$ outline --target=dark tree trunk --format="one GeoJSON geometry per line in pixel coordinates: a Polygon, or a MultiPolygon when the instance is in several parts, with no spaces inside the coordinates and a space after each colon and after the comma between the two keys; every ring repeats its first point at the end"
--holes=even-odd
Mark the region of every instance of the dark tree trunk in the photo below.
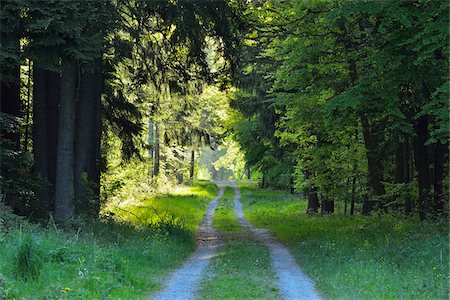
{"type": "Polygon", "coordinates": [[[59,72],[47,71],[45,72],[46,80],[46,115],[47,137],[47,146],[48,168],[48,180],[50,184],[49,188],[50,192],[50,197],[49,199],[50,207],[54,208],[54,192],[56,180],[56,170],[58,130],[58,113],[60,98],[61,87],[60,74],[59,72]]]}
{"type": "Polygon", "coordinates": [[[92,193],[89,175],[92,174],[91,168],[94,167],[92,164],[95,153],[95,142],[94,138],[96,135],[95,125],[96,109],[96,103],[101,99],[98,99],[97,85],[98,73],[85,71],[81,74],[79,94],[77,103],[76,120],[75,153],[74,176],[74,187],[76,203],[76,211],[77,215],[83,214],[88,212],[89,202],[93,202],[92,193]]]}
{"type": "Polygon", "coordinates": [[[190,179],[192,180],[194,179],[195,163],[195,152],[193,149],[191,152],[190,169],[190,179]]]}
{"type": "Polygon", "coordinates": [[[318,211],[319,205],[319,201],[318,196],[317,189],[313,184],[309,183],[308,198],[308,204],[307,213],[317,213],[318,211]]]}
{"type": "Polygon", "coordinates": [[[92,159],[90,165],[91,165],[90,172],[88,175],[89,180],[94,183],[93,186],[93,203],[90,204],[93,206],[88,209],[94,216],[98,216],[100,209],[101,205],[100,190],[100,180],[102,168],[103,158],[102,160],[101,145],[103,126],[102,128],[103,108],[101,98],[104,88],[104,78],[103,74],[97,74],[99,75],[97,83],[97,100],[95,104],[94,133],[94,139],[93,143],[94,147],[94,155],[90,158],[92,159]]]}
{"type": "Polygon", "coordinates": [[[59,220],[66,220],[74,217],[74,150],[75,128],[76,95],[77,79],[77,71],[76,64],[71,64],[66,66],[62,73],[61,84],[61,95],[59,113],[59,123],[56,174],[55,197],[55,217],[59,220]]]}
{"type": "MultiPolygon", "coordinates": [[[[0,79],[1,83],[0,88],[0,109],[2,113],[8,114],[14,117],[21,117],[20,84],[20,65],[18,62],[17,65],[7,66],[1,66],[0,79]]],[[[14,52],[11,54],[19,55],[19,40],[18,36],[11,36],[3,34],[2,33],[1,38],[2,49],[4,47],[10,48],[5,51],[9,51],[14,52]]],[[[11,143],[15,151],[20,150],[20,131],[8,132],[1,132],[3,138],[11,143]]]]}
{"type": "Polygon", "coordinates": [[[405,165],[404,156],[404,144],[406,144],[402,141],[397,141],[396,147],[395,158],[395,183],[403,183],[405,178],[404,174],[405,168],[404,163],[405,165]]]}
{"type": "Polygon", "coordinates": [[[434,213],[437,215],[442,215],[444,211],[443,185],[444,176],[446,175],[444,168],[445,157],[448,152],[448,144],[443,144],[439,142],[436,145],[434,155],[434,180],[435,184],[434,187],[434,213]]]}
{"type": "MultiPolygon", "coordinates": [[[[372,196],[375,197],[385,194],[384,188],[382,184],[383,175],[383,171],[380,158],[378,156],[378,150],[379,148],[373,135],[371,127],[367,118],[365,115],[361,114],[360,117],[362,126],[367,158],[368,164],[368,178],[369,184],[371,188],[372,196]]],[[[370,214],[374,206],[375,202],[373,199],[366,199],[363,204],[362,213],[364,215],[370,214]]],[[[384,210],[384,205],[378,201],[380,210],[384,210]]]]}
{"type": "Polygon", "coordinates": [[[324,197],[322,201],[322,213],[325,214],[330,214],[334,213],[334,201],[330,200],[329,199],[324,197]]]}
{"type": "MultiPolygon", "coordinates": [[[[405,141],[403,145],[404,146],[403,151],[403,163],[404,168],[403,175],[403,182],[406,183],[410,183],[411,177],[410,173],[411,157],[411,151],[410,142],[409,138],[405,138],[405,141]]],[[[413,206],[412,198],[408,195],[407,195],[405,199],[405,213],[408,214],[412,212],[413,206]]]]}
{"type": "Polygon", "coordinates": [[[251,178],[251,169],[248,165],[247,168],[247,180],[249,180],[250,182],[251,178]]]}
{"type": "Polygon", "coordinates": [[[416,136],[414,143],[414,158],[418,176],[417,178],[418,182],[419,190],[419,213],[422,220],[426,218],[431,211],[432,207],[432,204],[430,192],[430,168],[428,156],[428,148],[426,142],[428,139],[428,116],[421,116],[414,125],[416,136]]]}
{"type": "Polygon", "coordinates": [[[160,139],[159,124],[157,123],[155,123],[155,135],[154,154],[154,161],[153,176],[157,177],[159,175],[160,169],[160,139]]]}
{"type": "Polygon", "coordinates": [[[46,92],[45,88],[46,82],[46,74],[44,70],[40,68],[35,63],[34,72],[33,110],[33,144],[34,166],[34,173],[43,180],[36,192],[37,201],[35,213],[36,217],[44,217],[49,210],[49,199],[51,199],[48,182],[48,177],[49,173],[48,166],[47,129],[46,100],[46,92]]]}
{"type": "Polygon", "coordinates": [[[355,198],[356,191],[356,182],[357,176],[355,173],[352,180],[352,187],[351,198],[350,211],[350,215],[354,215],[355,201],[356,196],[355,198]]]}

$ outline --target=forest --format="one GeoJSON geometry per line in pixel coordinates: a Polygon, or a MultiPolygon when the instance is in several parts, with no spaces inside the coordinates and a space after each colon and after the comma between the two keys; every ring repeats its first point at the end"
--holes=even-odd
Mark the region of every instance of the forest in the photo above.
{"type": "MultiPolygon", "coordinates": [[[[121,298],[140,298],[159,289],[159,277],[180,266],[197,247],[198,228],[210,200],[225,191],[213,219],[217,230],[237,232],[244,222],[234,218],[232,200],[242,198],[244,215],[257,227],[266,227],[289,249],[317,286],[322,298],[382,298],[447,298],[448,254],[449,182],[449,2],[438,0],[314,0],[276,1],[236,0],[210,1],[182,0],[0,0],[0,104],[0,253],[8,253],[0,264],[0,299],[32,299],[37,287],[29,282],[54,282],[44,292],[50,299],[121,298]],[[321,263],[297,251],[294,244],[315,235],[307,251],[330,255],[314,246],[319,239],[328,242],[354,234],[356,243],[344,247],[359,247],[374,238],[374,251],[360,259],[369,262],[383,240],[398,239],[387,252],[408,248],[414,236],[425,243],[395,263],[402,266],[421,253],[431,253],[418,264],[437,268],[411,294],[402,295],[404,286],[381,292],[364,287],[356,294],[323,285],[327,277],[315,271],[321,263]],[[173,254],[145,267],[154,283],[145,283],[136,268],[144,262],[132,261],[126,268],[128,246],[140,253],[150,247],[150,261],[169,251],[173,254]],[[58,268],[68,269],[72,266],[84,275],[67,275],[57,284],[58,268]],[[95,294],[94,282],[105,273],[112,274],[95,294]],[[124,289],[110,287],[120,274],[124,289]],[[216,182],[238,182],[233,191],[216,182]],[[302,223],[306,230],[285,234],[302,223]],[[327,239],[332,230],[344,230],[327,239]]],[[[282,287],[279,294],[246,295],[243,291],[226,297],[233,299],[285,297],[282,287]]],[[[200,285],[201,299],[220,299],[225,289],[209,295],[206,280],[200,285]]],[[[250,247],[247,238],[229,249],[250,247]]]]}

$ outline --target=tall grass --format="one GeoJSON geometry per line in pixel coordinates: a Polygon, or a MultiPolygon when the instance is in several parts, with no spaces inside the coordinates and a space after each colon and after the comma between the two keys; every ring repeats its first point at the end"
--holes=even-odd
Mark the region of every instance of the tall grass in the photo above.
{"type": "Polygon", "coordinates": [[[13,260],[13,271],[15,275],[19,278],[26,280],[37,280],[41,273],[43,263],[42,262],[41,255],[38,249],[35,244],[32,234],[28,233],[29,234],[21,234],[13,260]]]}
{"type": "Polygon", "coordinates": [[[192,236],[203,215],[208,202],[215,195],[216,187],[210,184],[203,183],[190,187],[183,187],[177,190],[177,194],[151,196],[143,200],[147,203],[135,204],[142,206],[151,202],[152,208],[138,207],[122,207],[123,210],[109,211],[99,220],[78,220],[64,227],[50,224],[46,229],[23,221],[22,225],[25,229],[20,230],[12,225],[5,226],[0,233],[0,299],[67,299],[146,299],[150,293],[161,287],[163,277],[171,270],[180,266],[193,250],[195,246],[192,236]],[[144,222],[140,222],[140,218],[126,212],[129,208],[138,217],[144,218],[144,222]],[[26,236],[20,232],[31,232],[31,243],[26,236]],[[183,210],[177,208],[175,203],[180,203],[183,210]],[[28,277],[35,280],[24,279],[28,277]],[[38,267],[39,260],[42,264],[38,267]]]}

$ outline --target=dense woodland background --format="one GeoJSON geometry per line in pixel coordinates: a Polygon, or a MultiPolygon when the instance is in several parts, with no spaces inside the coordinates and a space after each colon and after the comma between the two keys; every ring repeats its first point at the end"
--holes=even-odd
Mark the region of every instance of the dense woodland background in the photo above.
{"type": "Polygon", "coordinates": [[[127,185],[134,185],[139,193],[193,180],[197,173],[199,153],[209,177],[216,179],[220,168],[227,169],[230,176],[260,178],[262,186],[288,189],[308,197],[308,212],[333,213],[337,203],[347,214],[362,214],[398,212],[422,219],[448,217],[448,161],[449,3],[440,0],[334,1],[124,1],[1,0],[0,4],[1,126],[1,200],[18,214],[41,220],[53,215],[61,221],[80,216],[99,216],[102,205],[127,185]],[[221,149],[229,154],[226,159],[212,158],[221,149]]]}

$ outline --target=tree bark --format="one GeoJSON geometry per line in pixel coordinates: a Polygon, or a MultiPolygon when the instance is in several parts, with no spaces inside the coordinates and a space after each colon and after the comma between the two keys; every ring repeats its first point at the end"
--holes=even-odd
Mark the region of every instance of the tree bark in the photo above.
{"type": "Polygon", "coordinates": [[[42,181],[36,192],[37,201],[36,205],[35,214],[38,218],[45,216],[49,209],[49,199],[51,198],[49,189],[48,180],[49,173],[48,166],[47,130],[46,97],[46,92],[45,88],[46,82],[46,75],[45,70],[41,69],[35,62],[34,68],[33,105],[33,144],[34,166],[34,172],[36,176],[40,177],[42,181]]]}
{"type": "Polygon", "coordinates": [[[76,116],[75,156],[74,173],[74,184],[76,211],[77,215],[87,213],[89,205],[89,201],[93,201],[88,197],[92,196],[92,191],[89,191],[89,186],[87,185],[90,180],[89,176],[92,162],[95,150],[94,140],[95,132],[95,115],[97,98],[97,83],[98,75],[90,71],[85,71],[81,74],[79,94],[77,105],[76,116]]]}
{"type": "Polygon", "coordinates": [[[434,160],[434,183],[435,181],[434,190],[434,213],[437,215],[442,215],[444,212],[444,208],[443,185],[443,181],[446,173],[444,169],[445,157],[448,152],[448,144],[449,143],[445,144],[438,142],[435,147],[434,160]]]}
{"type": "Polygon", "coordinates": [[[190,169],[190,179],[192,180],[194,179],[195,163],[195,152],[193,149],[191,152],[190,169]]]}
{"type": "Polygon", "coordinates": [[[97,94],[95,106],[94,129],[94,139],[93,143],[94,147],[94,154],[92,157],[90,172],[88,175],[89,180],[94,183],[93,188],[93,201],[89,210],[90,213],[95,216],[98,216],[101,207],[100,188],[100,180],[102,169],[103,163],[103,159],[101,149],[101,144],[103,129],[103,125],[102,121],[103,115],[103,108],[101,100],[102,95],[104,88],[104,74],[98,74],[97,87],[97,94]]]}
{"type": "Polygon", "coordinates": [[[324,197],[322,200],[322,214],[330,214],[334,213],[334,201],[327,199],[329,198],[324,197]]]}
{"type": "MultiPolygon", "coordinates": [[[[375,197],[385,194],[384,186],[382,185],[383,173],[381,162],[378,156],[378,146],[374,137],[372,131],[371,127],[367,118],[364,114],[361,114],[360,117],[363,130],[364,141],[365,145],[368,164],[368,178],[369,184],[371,188],[372,196],[375,197]]],[[[362,214],[366,215],[370,214],[376,202],[372,199],[367,198],[363,203],[362,214]]],[[[378,201],[380,210],[384,210],[384,205],[378,201]]]]}
{"type": "Polygon", "coordinates": [[[56,174],[55,199],[55,217],[59,220],[66,220],[74,217],[74,151],[75,123],[76,99],[77,68],[75,62],[65,67],[62,73],[61,84],[61,94],[59,114],[59,122],[56,174]]]}
{"type": "MultiPolygon", "coordinates": [[[[2,113],[8,114],[14,117],[21,117],[20,84],[20,65],[18,62],[17,65],[6,66],[1,66],[0,79],[1,82],[0,87],[0,109],[2,113]]],[[[11,52],[15,55],[19,56],[20,49],[19,46],[19,37],[14,34],[10,35],[2,34],[1,39],[2,48],[9,48],[5,51],[11,52]]],[[[14,150],[19,151],[20,149],[20,131],[15,131],[13,132],[2,132],[2,138],[8,140],[12,145],[14,150]]]]}
{"type": "Polygon", "coordinates": [[[309,183],[308,196],[308,202],[307,213],[317,213],[319,208],[319,201],[317,191],[317,186],[316,188],[313,184],[309,183]]]}
{"type": "MultiPolygon", "coordinates": [[[[404,154],[403,152],[404,158],[404,182],[406,183],[410,183],[411,181],[411,166],[412,164],[411,159],[412,155],[411,150],[410,139],[406,137],[406,140],[404,144],[404,154]]],[[[410,214],[412,212],[414,204],[413,200],[408,194],[405,200],[405,212],[406,214],[410,214]]]]}
{"type": "Polygon", "coordinates": [[[59,104],[61,96],[61,78],[59,72],[50,71],[46,71],[46,110],[47,140],[48,162],[48,179],[50,183],[50,190],[52,195],[54,195],[54,191],[56,179],[56,163],[58,136],[58,116],[59,104]]]}
{"type": "Polygon", "coordinates": [[[157,123],[155,123],[155,135],[154,154],[154,161],[153,176],[157,177],[159,175],[160,169],[160,139],[159,124],[157,123]]]}
{"type": "Polygon", "coordinates": [[[31,94],[32,84],[32,65],[31,60],[28,60],[28,69],[27,90],[27,95],[25,113],[25,124],[24,141],[23,148],[26,153],[28,150],[29,140],[30,130],[31,124],[30,125],[31,108],[31,98],[32,92],[31,94]]]}
{"type": "Polygon", "coordinates": [[[431,187],[430,184],[430,168],[428,156],[428,148],[426,142],[428,139],[428,116],[425,115],[418,118],[418,119],[414,125],[414,128],[416,133],[416,137],[414,141],[414,158],[417,171],[418,175],[417,179],[419,188],[419,215],[422,220],[426,218],[431,211],[432,207],[432,204],[430,192],[431,187]]]}
{"type": "Polygon", "coordinates": [[[350,215],[353,215],[354,213],[355,204],[356,196],[355,198],[356,190],[356,184],[357,174],[355,174],[353,175],[352,184],[351,200],[350,209],[350,215]]]}

